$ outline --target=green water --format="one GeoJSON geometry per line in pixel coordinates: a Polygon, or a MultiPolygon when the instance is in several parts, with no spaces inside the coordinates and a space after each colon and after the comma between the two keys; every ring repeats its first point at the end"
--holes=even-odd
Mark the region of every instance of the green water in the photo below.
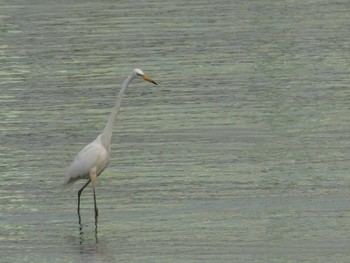
{"type": "Polygon", "coordinates": [[[346,1],[224,1],[74,1],[0,1],[0,62],[0,137],[1,177],[0,246],[1,262],[328,262],[349,262],[350,220],[350,150],[349,84],[350,54],[350,4],[346,1]],[[84,191],[82,198],[82,226],[78,225],[76,195],[83,182],[77,182],[72,189],[62,190],[58,187],[64,180],[67,168],[78,151],[102,131],[122,82],[134,67],[140,67],[161,85],[157,86],[135,81],[127,91],[115,129],[110,165],[98,179],[97,190],[99,221],[95,229],[92,193],[91,187],[84,191]]]}

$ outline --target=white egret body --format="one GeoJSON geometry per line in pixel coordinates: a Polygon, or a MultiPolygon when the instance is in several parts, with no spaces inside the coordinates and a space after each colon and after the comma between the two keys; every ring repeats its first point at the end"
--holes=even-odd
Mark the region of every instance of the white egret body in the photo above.
{"type": "Polygon", "coordinates": [[[64,186],[72,184],[80,179],[86,179],[88,180],[82,188],[78,192],[78,209],[79,223],[80,221],[80,196],[82,192],[89,183],[92,183],[94,199],[95,217],[97,221],[98,211],[96,203],[96,195],[95,191],[96,183],[96,178],[101,174],[108,164],[110,155],[110,147],[114,124],[122,102],[124,92],[132,80],[138,77],[157,85],[158,84],[154,81],[140,69],[134,69],[125,80],[120,91],[115,105],[111,113],[107,123],[102,133],[92,142],[84,147],[77,155],[68,170],[67,176],[64,182],[64,186]]]}

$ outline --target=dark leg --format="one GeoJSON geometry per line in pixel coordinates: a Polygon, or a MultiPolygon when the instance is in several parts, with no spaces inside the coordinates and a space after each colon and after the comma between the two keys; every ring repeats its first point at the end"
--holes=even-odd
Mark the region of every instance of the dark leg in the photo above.
{"type": "Polygon", "coordinates": [[[96,198],[95,187],[93,187],[94,202],[95,216],[95,220],[97,225],[98,210],[97,207],[96,198]]]}
{"type": "Polygon", "coordinates": [[[78,192],[78,207],[77,211],[79,219],[79,223],[81,223],[80,212],[80,197],[82,192],[91,181],[91,179],[89,179],[86,183],[78,192]]]}

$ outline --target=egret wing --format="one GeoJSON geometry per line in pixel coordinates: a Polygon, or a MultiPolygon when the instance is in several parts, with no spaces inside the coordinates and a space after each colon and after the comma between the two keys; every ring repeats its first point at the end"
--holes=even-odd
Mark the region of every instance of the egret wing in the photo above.
{"type": "Polygon", "coordinates": [[[107,165],[109,158],[109,151],[107,151],[100,141],[100,135],[96,140],[86,146],[78,153],[73,162],[69,168],[67,176],[65,183],[73,183],[77,180],[82,179],[89,179],[89,173],[92,168],[95,167],[98,174],[100,174],[107,165]]]}

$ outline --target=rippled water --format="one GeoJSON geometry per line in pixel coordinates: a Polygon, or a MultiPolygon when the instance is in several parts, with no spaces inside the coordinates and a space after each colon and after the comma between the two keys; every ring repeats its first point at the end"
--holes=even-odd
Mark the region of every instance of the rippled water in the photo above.
{"type": "Polygon", "coordinates": [[[0,48],[0,94],[1,218],[0,241],[1,262],[349,262],[350,220],[349,170],[350,166],[349,83],[350,56],[349,19],[350,4],[346,1],[224,1],[97,1],[39,1],[1,1],[0,20],[1,37],[0,48]],[[91,187],[84,191],[82,199],[82,226],[78,225],[76,192],[84,182],[76,183],[72,189],[62,190],[58,186],[63,182],[67,168],[77,152],[99,134],[104,126],[124,78],[134,67],[140,67],[160,84],[157,88],[145,82],[135,82],[127,90],[113,139],[110,165],[98,179],[97,198],[100,213],[97,230],[94,221],[91,187]]]}

